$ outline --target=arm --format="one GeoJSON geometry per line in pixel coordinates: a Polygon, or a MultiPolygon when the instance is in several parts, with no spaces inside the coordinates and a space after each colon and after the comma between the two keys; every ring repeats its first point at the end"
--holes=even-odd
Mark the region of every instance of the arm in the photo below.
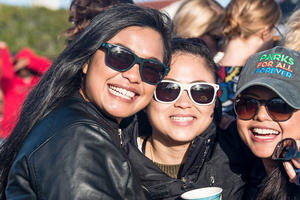
{"type": "Polygon", "coordinates": [[[10,83],[10,81],[14,76],[13,64],[11,58],[11,54],[5,42],[0,41],[0,59],[1,75],[1,79],[0,77],[1,82],[1,86],[4,90],[5,91],[7,87],[10,83]]]}
{"type": "Polygon", "coordinates": [[[106,199],[142,199],[144,198],[139,185],[137,185],[129,163],[120,151],[106,135],[109,135],[99,127],[86,124],[80,124],[68,128],[57,134],[37,151],[30,159],[32,166],[31,170],[33,175],[32,180],[37,180],[32,184],[35,191],[39,191],[38,196],[39,199],[52,199],[61,200],[70,199],[74,200],[81,199],[89,200],[106,199]]]}
{"type": "Polygon", "coordinates": [[[28,59],[28,63],[26,65],[22,65],[25,66],[29,69],[36,72],[41,75],[46,72],[51,64],[51,61],[45,57],[39,56],[34,53],[30,48],[26,47],[19,51],[17,55],[15,57],[16,60],[21,60],[25,58],[28,59]]]}
{"type": "Polygon", "coordinates": [[[31,58],[27,67],[32,70],[42,75],[43,74],[47,71],[51,64],[51,61],[44,57],[40,56],[35,56],[31,58]]]}

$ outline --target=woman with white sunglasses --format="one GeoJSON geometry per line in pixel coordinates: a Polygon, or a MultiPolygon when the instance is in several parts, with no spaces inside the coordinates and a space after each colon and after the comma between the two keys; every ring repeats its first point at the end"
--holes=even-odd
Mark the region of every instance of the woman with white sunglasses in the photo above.
{"type": "Polygon", "coordinates": [[[172,53],[170,71],[163,81],[157,87],[152,100],[145,110],[151,126],[145,120],[143,113],[139,113],[141,118],[137,122],[139,126],[129,132],[133,134],[130,141],[125,141],[124,146],[148,196],[152,199],[178,199],[181,194],[192,189],[211,186],[217,186],[223,188],[223,199],[242,199],[245,184],[243,175],[246,171],[251,158],[237,134],[231,131],[225,131],[221,132],[218,126],[220,108],[216,95],[219,87],[216,83],[216,67],[205,44],[198,39],[187,39],[175,38],[172,42],[172,53]]]}

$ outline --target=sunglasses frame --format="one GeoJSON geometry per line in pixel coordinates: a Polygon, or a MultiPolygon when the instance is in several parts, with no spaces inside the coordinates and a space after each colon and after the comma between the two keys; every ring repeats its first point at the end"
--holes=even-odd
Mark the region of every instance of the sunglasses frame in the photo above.
{"type": "Polygon", "coordinates": [[[152,85],[156,85],[160,83],[170,70],[170,68],[166,65],[156,60],[152,59],[145,59],[138,56],[130,50],[125,47],[119,45],[107,43],[105,42],[103,43],[102,43],[100,48],[106,48],[107,51],[105,53],[105,62],[108,67],[119,72],[124,72],[130,70],[135,64],[139,64],[139,71],[142,81],[152,85]],[[108,61],[110,53],[112,48],[118,48],[123,50],[127,52],[134,57],[134,59],[130,66],[124,69],[119,69],[114,67],[110,65],[108,61]],[[153,83],[146,80],[143,75],[143,64],[146,62],[148,62],[156,64],[161,65],[165,71],[164,72],[164,73],[160,79],[157,83],[153,83]]]}
{"type": "Polygon", "coordinates": [[[219,90],[219,86],[220,85],[211,83],[203,82],[197,82],[185,84],[186,83],[181,83],[176,81],[168,80],[162,80],[161,83],[166,82],[170,83],[177,84],[180,86],[180,91],[177,97],[172,101],[167,101],[169,102],[159,100],[157,97],[156,92],[157,87],[154,92],[154,99],[159,102],[162,103],[167,103],[169,104],[177,101],[181,96],[183,91],[188,91],[188,95],[192,102],[197,105],[208,105],[212,104],[215,100],[216,99],[217,91],[219,90]],[[205,104],[199,103],[198,103],[195,101],[194,100],[191,93],[191,88],[196,85],[198,85],[199,84],[212,86],[214,89],[214,95],[211,102],[205,104]]]}
{"type": "MultiPolygon", "coordinates": [[[[296,141],[292,138],[285,138],[278,142],[272,155],[272,159],[274,160],[281,161],[288,161],[295,158],[299,158],[300,156],[300,151],[298,151],[298,147],[296,141]],[[295,149],[293,154],[294,155],[286,158],[279,158],[278,154],[278,150],[280,149],[282,143],[288,140],[290,141],[294,144],[292,145],[296,148],[295,149]]],[[[296,175],[297,185],[300,185],[300,169],[298,169],[294,167],[294,168],[296,175]]]]}
{"type": "MultiPolygon", "coordinates": [[[[278,144],[277,144],[273,153],[272,158],[273,160],[277,160],[286,161],[291,160],[291,159],[300,157],[300,151],[298,151],[298,147],[296,141],[292,138],[285,138],[278,142],[278,144]],[[278,152],[283,142],[285,142],[286,141],[290,141],[293,145],[295,148],[293,153],[292,156],[284,158],[279,158],[278,152]]],[[[287,142],[286,144],[288,144],[287,142]]]]}
{"type": "Polygon", "coordinates": [[[250,120],[254,118],[257,115],[260,108],[262,104],[264,104],[267,112],[271,119],[277,122],[281,122],[289,120],[292,116],[296,109],[295,109],[290,106],[283,100],[279,97],[277,97],[267,100],[260,100],[250,97],[236,97],[238,98],[234,99],[234,111],[237,117],[242,120],[250,120]],[[282,120],[278,120],[269,112],[268,103],[275,99],[280,99],[290,107],[294,110],[290,113],[290,116],[286,119],[282,120]],[[238,101],[243,98],[246,99],[250,99],[254,100],[257,104],[258,105],[256,109],[254,115],[249,118],[242,118],[238,115],[236,106],[237,106],[238,101]]]}

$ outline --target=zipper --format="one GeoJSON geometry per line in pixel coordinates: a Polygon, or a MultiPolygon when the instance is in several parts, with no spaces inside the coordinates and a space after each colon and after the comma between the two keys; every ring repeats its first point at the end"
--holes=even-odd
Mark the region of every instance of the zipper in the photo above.
{"type": "Polygon", "coordinates": [[[118,128],[118,133],[120,140],[120,145],[122,146],[123,143],[122,138],[122,129],[118,128]]]}

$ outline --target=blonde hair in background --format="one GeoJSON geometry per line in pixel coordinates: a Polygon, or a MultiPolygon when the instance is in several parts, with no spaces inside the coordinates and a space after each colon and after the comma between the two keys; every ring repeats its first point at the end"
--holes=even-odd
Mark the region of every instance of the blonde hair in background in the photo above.
{"type": "Polygon", "coordinates": [[[273,0],[232,0],[228,6],[226,10],[225,24],[223,33],[226,38],[229,39],[240,37],[247,39],[249,37],[257,33],[265,28],[271,29],[278,24],[281,17],[281,11],[279,5],[273,0]]]}
{"type": "Polygon", "coordinates": [[[298,51],[300,51],[300,9],[299,9],[295,11],[294,12],[289,18],[286,24],[286,31],[284,40],[283,45],[288,48],[291,49],[298,51]]]}
{"type": "Polygon", "coordinates": [[[178,36],[186,38],[193,37],[199,37],[209,32],[211,32],[220,27],[221,24],[224,17],[222,8],[216,3],[211,0],[186,0],[180,7],[177,11],[174,17],[174,26],[175,32],[178,36]]]}

